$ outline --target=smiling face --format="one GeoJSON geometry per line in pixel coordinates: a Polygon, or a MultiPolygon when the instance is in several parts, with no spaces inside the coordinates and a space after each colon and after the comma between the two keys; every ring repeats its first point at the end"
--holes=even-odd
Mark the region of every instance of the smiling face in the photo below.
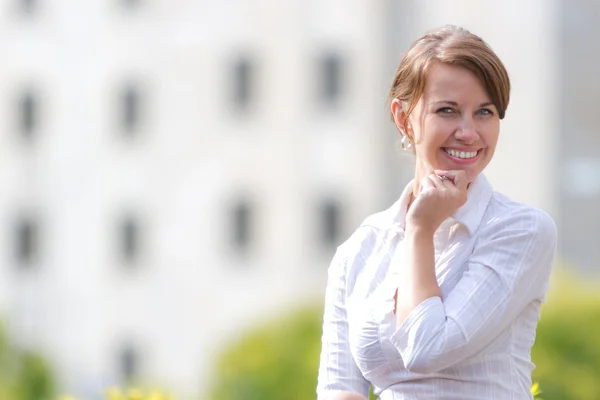
{"type": "MultiPolygon", "coordinates": [[[[499,114],[478,78],[470,71],[464,68],[436,62],[428,71],[423,94],[410,114],[408,121],[408,133],[415,145],[416,159],[416,182],[436,170],[465,170],[469,182],[473,181],[477,176],[490,162],[494,153],[499,133],[499,114]]],[[[405,120],[405,107],[398,99],[392,102],[392,112],[398,128],[403,129],[405,120]]]]}

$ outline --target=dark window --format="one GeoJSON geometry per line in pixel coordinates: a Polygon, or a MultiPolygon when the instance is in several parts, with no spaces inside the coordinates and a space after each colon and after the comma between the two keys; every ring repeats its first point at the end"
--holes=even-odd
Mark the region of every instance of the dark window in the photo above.
{"type": "Polygon", "coordinates": [[[337,201],[331,200],[327,200],[322,203],[320,208],[321,218],[321,238],[324,244],[329,247],[339,245],[341,238],[341,206],[337,201]]]}
{"type": "Polygon", "coordinates": [[[128,263],[133,263],[139,258],[141,235],[139,221],[131,215],[130,215],[123,218],[119,226],[120,253],[121,253],[122,260],[128,263]]]}
{"type": "Polygon", "coordinates": [[[136,349],[129,343],[122,346],[119,355],[119,373],[120,377],[123,382],[131,382],[139,377],[139,368],[140,358],[138,353],[136,349]]]}
{"type": "Polygon", "coordinates": [[[246,251],[251,244],[252,226],[253,220],[252,209],[249,203],[245,202],[240,202],[234,206],[232,211],[233,229],[233,244],[236,249],[240,251],[246,251]]]}
{"type": "Polygon", "coordinates": [[[141,2],[141,0],[119,0],[123,7],[129,9],[135,8],[137,5],[138,7],[141,2]]]}
{"type": "Polygon", "coordinates": [[[319,93],[322,101],[327,104],[335,105],[339,100],[342,94],[343,68],[343,63],[341,57],[335,54],[326,54],[320,61],[320,70],[319,93]]]}
{"type": "Polygon", "coordinates": [[[124,86],[120,94],[120,111],[119,109],[120,117],[120,123],[122,131],[126,134],[129,135],[135,134],[139,129],[141,119],[142,105],[142,98],[139,86],[134,84],[129,84],[124,86]]]}
{"type": "Polygon", "coordinates": [[[17,0],[19,4],[18,6],[19,6],[20,11],[24,14],[32,14],[35,10],[37,0],[17,0]]]}
{"type": "Polygon", "coordinates": [[[35,222],[30,218],[23,218],[16,222],[15,233],[15,255],[18,262],[21,266],[27,266],[32,263],[37,253],[38,237],[38,228],[35,222]]]}
{"type": "Polygon", "coordinates": [[[247,108],[253,99],[255,69],[253,64],[248,58],[241,58],[234,63],[233,72],[233,102],[238,110],[243,110],[247,108]]]}
{"type": "Polygon", "coordinates": [[[20,97],[18,101],[19,130],[24,137],[29,138],[33,136],[37,127],[38,121],[37,122],[38,114],[38,102],[37,98],[32,91],[26,90],[20,97]]]}

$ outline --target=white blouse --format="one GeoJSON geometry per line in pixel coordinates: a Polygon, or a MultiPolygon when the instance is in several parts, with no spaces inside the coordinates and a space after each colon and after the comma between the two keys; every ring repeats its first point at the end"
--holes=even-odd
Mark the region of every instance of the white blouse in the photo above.
{"type": "Polygon", "coordinates": [[[328,273],[321,353],[317,392],[319,400],[328,399],[340,391],[353,391],[367,396],[371,385],[381,400],[513,400],[530,399],[531,373],[534,367],[530,357],[541,306],[547,289],[556,246],[556,228],[550,216],[535,208],[513,201],[495,191],[481,173],[468,189],[467,202],[436,231],[434,238],[436,276],[443,298],[434,297],[422,301],[398,327],[393,304],[404,235],[404,219],[412,189],[412,181],[406,188],[400,198],[390,209],[368,217],[350,238],[337,249],[328,273]]]}

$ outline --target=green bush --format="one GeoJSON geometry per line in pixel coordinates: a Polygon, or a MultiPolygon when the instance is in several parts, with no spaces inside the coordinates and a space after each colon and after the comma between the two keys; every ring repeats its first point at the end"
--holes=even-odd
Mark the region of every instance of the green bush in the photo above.
{"type": "Polygon", "coordinates": [[[218,379],[211,393],[210,399],[229,400],[267,400],[271,399],[302,400],[315,398],[316,378],[320,348],[322,307],[312,306],[293,314],[276,319],[249,333],[246,337],[223,354],[217,365],[218,379]]]}
{"type": "Polygon", "coordinates": [[[0,399],[21,400],[49,400],[53,398],[54,394],[54,388],[52,376],[50,369],[46,361],[36,354],[28,351],[18,350],[13,346],[9,342],[2,326],[0,326],[0,399]]]}
{"type": "MultiPolygon", "coordinates": [[[[235,400],[267,400],[274,399],[299,400],[314,399],[319,359],[322,312],[322,306],[312,306],[292,315],[278,318],[254,330],[223,354],[217,364],[217,379],[210,393],[210,399],[235,400]],[[281,397],[284,389],[286,397],[281,397]]],[[[548,302],[542,309],[542,318],[538,327],[536,343],[532,352],[532,358],[537,366],[533,375],[534,382],[539,382],[542,392],[540,397],[544,400],[600,400],[600,295],[593,285],[589,287],[560,273],[554,275],[548,302]]]]}
{"type": "Polygon", "coordinates": [[[536,365],[533,376],[534,380],[538,381],[543,391],[543,400],[600,400],[600,294],[598,282],[585,283],[559,270],[553,277],[547,303],[542,307],[542,316],[538,326],[536,343],[532,351],[532,358],[536,365]]]}

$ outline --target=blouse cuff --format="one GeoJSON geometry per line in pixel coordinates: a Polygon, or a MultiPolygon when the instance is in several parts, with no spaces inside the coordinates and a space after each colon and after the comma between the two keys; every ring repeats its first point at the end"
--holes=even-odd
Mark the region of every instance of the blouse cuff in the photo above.
{"type": "Polygon", "coordinates": [[[397,328],[390,338],[391,343],[395,346],[404,360],[418,358],[424,344],[427,344],[429,338],[433,337],[443,324],[446,318],[444,306],[441,297],[435,296],[427,299],[420,303],[397,328]]]}

